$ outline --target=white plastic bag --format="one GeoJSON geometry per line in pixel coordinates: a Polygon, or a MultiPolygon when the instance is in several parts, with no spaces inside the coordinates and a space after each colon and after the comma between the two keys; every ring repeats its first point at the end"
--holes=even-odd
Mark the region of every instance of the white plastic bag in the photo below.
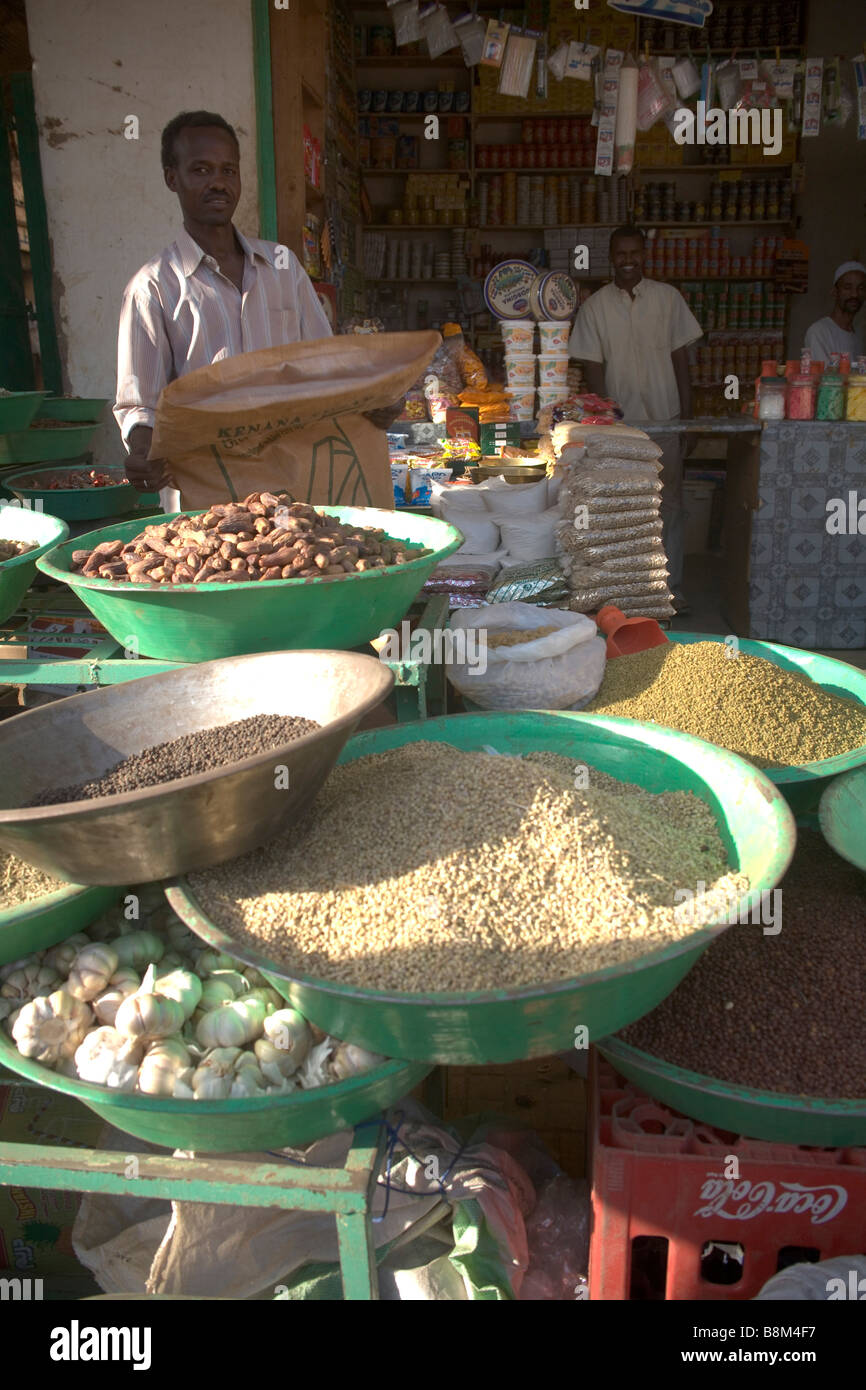
{"type": "Polygon", "coordinates": [[[485,506],[482,486],[468,486],[464,484],[442,483],[433,482],[431,493],[431,507],[435,516],[459,526],[458,517],[468,512],[483,516],[489,509],[485,506]]]}
{"type": "Polygon", "coordinates": [[[499,515],[524,516],[541,513],[548,507],[548,479],[544,477],[533,483],[521,484],[510,484],[500,477],[487,480],[489,486],[481,488],[485,507],[488,511],[499,515]]]}
{"type": "Polygon", "coordinates": [[[531,604],[511,602],[456,612],[451,619],[451,630],[478,630],[488,632],[517,629],[527,631],[550,626],[557,630],[545,636],[510,647],[486,647],[478,660],[448,665],[448,677],[459,692],[481,708],[502,710],[578,708],[592,700],[601,685],[606,661],[606,639],[597,636],[596,624],[582,615],[556,609],[543,609],[531,604]]]}
{"type": "Polygon", "coordinates": [[[507,513],[494,514],[494,519],[500,524],[502,543],[515,563],[546,559],[556,554],[556,528],[559,521],[559,508],[550,508],[536,515],[524,516],[512,516],[507,513]]]}
{"type": "Polygon", "coordinates": [[[448,516],[449,522],[462,532],[465,539],[458,553],[471,555],[496,552],[500,547],[500,528],[495,518],[484,512],[480,514],[476,511],[467,511],[448,516]]]}

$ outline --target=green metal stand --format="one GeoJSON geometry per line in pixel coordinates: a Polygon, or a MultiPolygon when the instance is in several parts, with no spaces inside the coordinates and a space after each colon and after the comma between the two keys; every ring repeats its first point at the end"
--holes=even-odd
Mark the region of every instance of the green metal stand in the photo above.
{"type": "Polygon", "coordinates": [[[375,1253],[370,1217],[385,1132],[383,1124],[376,1131],[371,1125],[356,1133],[344,1169],[301,1167],[208,1156],[186,1159],[163,1155],[0,1142],[0,1185],[233,1205],[334,1213],[336,1220],[344,1299],[369,1302],[378,1299],[375,1253]],[[130,1157],[135,1159],[136,1177],[129,1177],[130,1157]]]}
{"type": "MultiPolygon", "coordinates": [[[[73,595],[54,590],[30,592],[20,610],[0,628],[0,657],[7,646],[86,648],[85,654],[72,657],[12,658],[0,661],[0,683],[10,686],[40,684],[70,686],[70,693],[80,686],[107,686],[171,670],[183,664],[146,658],[125,658],[122,646],[107,634],[101,637],[67,632],[54,633],[31,626],[35,618],[65,620],[91,616],[73,595]]],[[[447,684],[443,665],[416,660],[387,662],[394,674],[398,722],[421,720],[432,714],[446,714],[447,684]]],[[[415,628],[433,633],[448,625],[448,595],[434,595],[414,606],[419,618],[415,628]]]]}

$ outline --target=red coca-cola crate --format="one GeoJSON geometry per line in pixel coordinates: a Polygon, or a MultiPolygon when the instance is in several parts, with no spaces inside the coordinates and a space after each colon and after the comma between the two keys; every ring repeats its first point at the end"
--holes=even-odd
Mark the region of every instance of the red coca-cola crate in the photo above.
{"type": "Polygon", "coordinates": [[[589,1158],[592,1188],[592,1227],[588,1291],[592,1300],[744,1300],[753,1298],[772,1275],[791,1264],[866,1251],[866,1148],[816,1149],[752,1140],[724,1133],[671,1111],[619,1078],[611,1066],[593,1049],[590,1071],[589,1158]]]}

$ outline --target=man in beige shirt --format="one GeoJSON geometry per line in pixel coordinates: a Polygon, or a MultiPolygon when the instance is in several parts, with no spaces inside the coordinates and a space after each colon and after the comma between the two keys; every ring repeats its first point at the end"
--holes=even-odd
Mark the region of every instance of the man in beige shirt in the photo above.
{"type": "MultiPolygon", "coordinates": [[[[164,387],[173,380],[225,358],[263,348],[331,336],[330,324],[310,279],[288,247],[243,237],[231,222],[241,194],[238,139],[232,127],[217,113],[198,111],[178,114],[163,130],[161,153],[165,183],[179,198],[184,226],[175,241],[134,276],[124,294],[119,326],[117,399],[113,410],[128,450],[127,476],[143,490],[172,487],[167,461],[149,459],[157,401],[164,387]]],[[[402,402],[392,408],[368,413],[368,420],[385,430],[402,407],[402,402]]],[[[164,492],[162,501],[168,510],[177,510],[177,503],[164,492]]]]}
{"type": "MultiPolygon", "coordinates": [[[[687,347],[701,337],[703,330],[674,286],[643,278],[646,239],[638,227],[617,227],[610,239],[610,257],[615,279],[589,297],[579,311],[570,340],[570,355],[581,361],[590,391],[614,397],[622,408],[626,422],[657,421],[664,422],[691,417],[691,399],[687,347]]],[[[661,462],[663,540],[670,567],[670,582],[677,612],[688,611],[681,590],[683,562],[683,446],[680,434],[652,436],[663,450],[661,462]]]]}

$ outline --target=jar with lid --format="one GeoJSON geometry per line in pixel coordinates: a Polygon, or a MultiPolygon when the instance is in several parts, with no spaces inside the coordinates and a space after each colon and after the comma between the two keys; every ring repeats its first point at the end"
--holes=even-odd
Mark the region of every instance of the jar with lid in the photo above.
{"type": "Polygon", "coordinates": [[[842,420],[845,415],[844,383],[839,366],[839,356],[833,353],[820,381],[817,395],[816,416],[817,420],[842,420]]]}
{"type": "Polygon", "coordinates": [[[813,377],[809,374],[801,371],[791,379],[788,395],[788,418],[799,420],[813,420],[815,411],[815,387],[813,377]]]}
{"type": "Polygon", "coordinates": [[[866,371],[862,366],[850,373],[848,379],[846,419],[850,421],[866,422],[866,371]]]}
{"type": "Polygon", "coordinates": [[[784,378],[776,377],[761,377],[759,385],[758,418],[762,420],[772,421],[785,420],[786,411],[787,383],[784,378]]]}

